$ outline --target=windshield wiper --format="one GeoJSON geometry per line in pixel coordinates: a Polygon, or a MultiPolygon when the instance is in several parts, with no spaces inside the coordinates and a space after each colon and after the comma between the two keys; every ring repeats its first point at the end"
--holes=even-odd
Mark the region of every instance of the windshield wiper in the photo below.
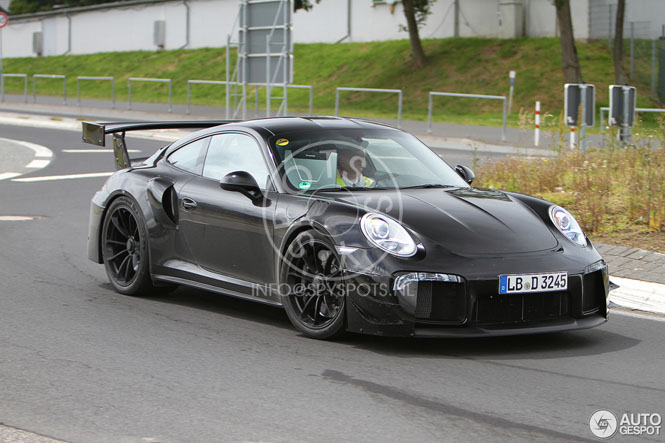
{"type": "Polygon", "coordinates": [[[313,190],[313,192],[326,192],[349,191],[362,191],[381,190],[398,189],[391,187],[392,188],[384,187],[326,187],[322,188],[313,190]]]}
{"type": "Polygon", "coordinates": [[[399,189],[414,189],[419,188],[423,189],[438,188],[455,188],[457,187],[452,185],[438,184],[424,184],[420,185],[417,185],[402,187],[399,189]]]}

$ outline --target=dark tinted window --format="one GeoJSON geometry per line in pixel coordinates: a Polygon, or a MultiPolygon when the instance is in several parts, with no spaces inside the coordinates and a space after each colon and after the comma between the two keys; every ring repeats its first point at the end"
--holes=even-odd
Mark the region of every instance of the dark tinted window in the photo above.
{"type": "Polygon", "coordinates": [[[167,161],[171,164],[181,169],[191,172],[199,174],[201,173],[201,167],[200,160],[202,155],[210,140],[207,136],[206,138],[200,139],[184,146],[178,149],[167,157],[167,161]]]}

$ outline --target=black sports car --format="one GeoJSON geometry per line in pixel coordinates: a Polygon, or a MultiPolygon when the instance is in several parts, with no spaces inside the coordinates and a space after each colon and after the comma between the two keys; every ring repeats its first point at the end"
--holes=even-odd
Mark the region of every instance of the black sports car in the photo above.
{"type": "Polygon", "coordinates": [[[464,166],[453,168],[412,135],[390,127],[354,119],[331,117],[293,117],[234,122],[83,123],[83,141],[103,146],[106,134],[112,134],[117,170],[92,200],[88,242],[89,259],[104,264],[110,281],[119,292],[132,295],[148,294],[162,286],[187,285],[283,307],[295,328],[311,338],[332,338],[345,331],[391,336],[448,337],[524,334],[590,328],[607,320],[608,268],[570,213],[558,206],[527,195],[470,187],[474,174],[464,166]],[[163,128],[203,128],[163,148],[147,159],[129,160],[125,143],[125,131],[163,128]]]}

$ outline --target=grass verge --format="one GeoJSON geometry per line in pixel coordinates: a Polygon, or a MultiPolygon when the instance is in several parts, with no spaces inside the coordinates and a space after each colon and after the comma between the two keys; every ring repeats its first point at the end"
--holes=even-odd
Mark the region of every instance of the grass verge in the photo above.
{"type": "Polygon", "coordinates": [[[607,147],[603,149],[589,148],[584,152],[559,149],[557,157],[533,159],[521,157],[511,157],[501,161],[484,163],[478,168],[476,185],[534,195],[563,206],[570,210],[592,240],[614,244],[620,244],[665,253],[665,148],[663,144],[665,137],[665,119],[661,119],[657,129],[638,128],[633,144],[625,147],[619,145],[613,140],[606,140],[607,147]]]}
{"type": "MultiPolygon", "coordinates": [[[[521,109],[532,119],[535,99],[541,101],[543,114],[558,115],[563,105],[563,82],[559,41],[555,38],[494,39],[480,38],[450,38],[423,40],[429,61],[423,69],[415,69],[412,65],[408,40],[360,43],[295,45],[294,83],[314,86],[314,109],[317,114],[334,113],[335,87],[351,87],[400,89],[404,91],[403,119],[422,120],[427,119],[428,91],[502,95],[509,95],[508,71],[515,68],[517,75],[510,125],[519,126],[521,109]]],[[[186,103],[187,80],[226,80],[225,48],[205,48],[193,50],[142,51],[28,58],[5,58],[5,73],[48,74],[68,75],[67,88],[71,97],[76,95],[76,76],[113,76],[116,80],[117,101],[127,100],[127,78],[132,77],[169,78],[173,80],[173,99],[175,103],[186,103]]],[[[443,122],[501,126],[501,101],[436,97],[434,101],[434,121],[443,122]]],[[[612,57],[604,42],[581,42],[577,45],[584,78],[597,86],[597,106],[608,106],[608,85],[614,82],[612,57]]],[[[397,114],[397,97],[389,94],[346,92],[341,95],[340,113],[369,117],[395,118],[397,114]]],[[[192,104],[201,105],[224,106],[225,90],[223,86],[195,85],[192,89],[192,104]]],[[[145,102],[167,102],[167,88],[165,84],[137,83],[132,89],[132,100],[145,102]]],[[[81,81],[82,98],[111,99],[111,82],[81,81]]],[[[289,107],[296,112],[307,112],[309,96],[305,90],[289,90],[289,107]]],[[[38,79],[38,94],[62,95],[62,80],[38,79]]],[[[648,97],[649,80],[638,77],[638,107],[654,107],[658,104],[648,97]]],[[[7,92],[22,93],[22,80],[7,78],[7,92]]],[[[253,106],[256,90],[249,88],[248,105],[253,106]]],[[[645,115],[645,124],[655,124],[655,115],[645,115]]],[[[265,92],[262,88],[257,92],[263,105],[265,92]]]]}

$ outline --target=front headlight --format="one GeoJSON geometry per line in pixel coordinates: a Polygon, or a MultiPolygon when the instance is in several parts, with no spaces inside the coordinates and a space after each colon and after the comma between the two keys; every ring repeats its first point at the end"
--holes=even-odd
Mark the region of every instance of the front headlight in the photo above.
{"type": "Polygon", "coordinates": [[[586,238],[580,226],[573,216],[567,211],[561,207],[557,206],[551,206],[549,210],[550,219],[563,235],[573,242],[583,247],[586,246],[587,242],[586,238]]]}
{"type": "Polygon", "coordinates": [[[417,246],[415,242],[403,226],[393,219],[383,215],[375,213],[368,213],[361,218],[361,228],[363,233],[371,243],[390,254],[402,257],[409,257],[414,255],[417,251],[417,246]]]}

